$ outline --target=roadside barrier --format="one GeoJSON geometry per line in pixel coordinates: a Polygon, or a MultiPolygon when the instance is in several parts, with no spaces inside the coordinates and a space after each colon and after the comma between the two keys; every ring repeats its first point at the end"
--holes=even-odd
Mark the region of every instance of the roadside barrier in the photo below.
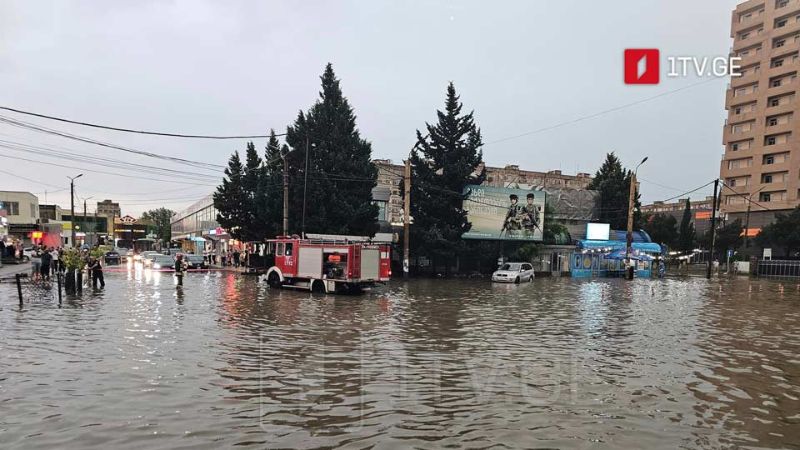
{"type": "Polygon", "coordinates": [[[800,278],[800,261],[796,260],[759,260],[756,273],[760,277],[775,277],[800,278]]]}
{"type": "Polygon", "coordinates": [[[27,273],[18,273],[11,277],[4,278],[0,279],[0,283],[12,282],[16,284],[20,309],[23,307],[25,299],[29,301],[38,300],[45,300],[52,299],[57,295],[59,307],[62,303],[62,289],[63,285],[61,272],[57,272],[57,274],[54,278],[44,279],[39,278],[35,279],[31,278],[27,273]]]}

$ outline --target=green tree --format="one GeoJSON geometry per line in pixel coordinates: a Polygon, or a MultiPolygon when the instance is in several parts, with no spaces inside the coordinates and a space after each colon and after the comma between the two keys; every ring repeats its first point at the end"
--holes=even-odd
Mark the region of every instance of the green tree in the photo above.
{"type": "MultiPolygon", "coordinates": [[[[588,189],[598,191],[600,195],[600,207],[599,222],[609,223],[614,230],[626,230],[632,172],[624,169],[619,159],[612,152],[607,154],[606,159],[595,175],[588,189]]],[[[634,205],[634,216],[633,229],[639,229],[641,224],[640,195],[637,189],[634,205]]]]}
{"type": "Polygon", "coordinates": [[[226,229],[231,236],[237,239],[245,240],[242,227],[247,221],[246,200],[243,188],[243,184],[244,168],[241,162],[238,151],[235,151],[230,158],[222,182],[213,195],[213,200],[214,206],[217,211],[217,221],[221,227],[226,229]]]}
{"type": "MultiPolygon", "coordinates": [[[[737,250],[743,243],[743,226],[740,219],[736,219],[730,223],[717,227],[714,245],[715,251],[713,256],[722,261],[728,250],[737,250]]],[[[701,242],[704,248],[711,249],[711,234],[710,230],[704,234],[701,242]]]]}
{"type": "Polygon", "coordinates": [[[372,201],[372,189],[377,185],[377,169],[371,162],[371,143],[362,138],[356,126],[356,119],[352,107],[342,93],[339,81],[329,63],[321,77],[322,87],[319,99],[306,113],[300,112],[293,125],[287,128],[286,141],[292,150],[289,154],[290,194],[292,201],[292,208],[290,212],[290,229],[301,231],[303,220],[303,199],[306,199],[305,232],[372,236],[377,230],[378,207],[372,201]],[[304,192],[304,185],[307,180],[307,186],[304,192]],[[308,170],[306,174],[306,156],[308,170]]]}
{"type": "Polygon", "coordinates": [[[570,242],[570,235],[568,229],[562,222],[557,220],[554,218],[555,210],[549,203],[546,203],[544,212],[543,239],[543,244],[566,244],[570,242]]]}
{"type": "Polygon", "coordinates": [[[652,241],[670,247],[674,247],[678,240],[677,219],[673,216],[660,213],[653,215],[648,215],[643,218],[643,224],[642,228],[650,237],[652,241]]]}
{"type": "Polygon", "coordinates": [[[283,198],[283,159],[288,152],[288,147],[281,145],[275,134],[274,130],[270,130],[270,136],[266,148],[262,175],[259,180],[256,196],[258,200],[255,206],[257,222],[261,224],[261,230],[264,236],[270,237],[282,234],[283,198]]]}
{"type": "Polygon", "coordinates": [[[444,111],[437,111],[438,120],[436,124],[426,123],[426,136],[417,130],[417,143],[410,155],[410,160],[413,182],[411,188],[411,215],[414,221],[411,242],[418,251],[436,260],[441,258],[448,262],[465,248],[461,236],[472,228],[463,207],[465,185],[480,184],[485,180],[485,168],[476,174],[476,169],[482,166],[482,140],[480,130],[474,122],[473,113],[461,114],[462,105],[452,82],[448,85],[444,111]]]}
{"type": "Polygon", "coordinates": [[[800,205],[787,214],[781,213],[776,213],[774,222],[764,227],[755,239],[757,244],[763,247],[783,248],[788,256],[792,256],[795,252],[800,251],[800,205]]]}
{"type": "Polygon", "coordinates": [[[146,211],[141,215],[141,219],[151,221],[154,225],[154,229],[155,233],[162,242],[169,242],[171,239],[171,224],[172,218],[175,214],[175,211],[162,207],[155,209],[146,211]]]}
{"type": "Polygon", "coordinates": [[[677,246],[680,251],[687,252],[693,250],[696,242],[696,235],[694,225],[691,219],[692,219],[691,206],[690,199],[687,198],[685,208],[679,230],[677,246]]]}

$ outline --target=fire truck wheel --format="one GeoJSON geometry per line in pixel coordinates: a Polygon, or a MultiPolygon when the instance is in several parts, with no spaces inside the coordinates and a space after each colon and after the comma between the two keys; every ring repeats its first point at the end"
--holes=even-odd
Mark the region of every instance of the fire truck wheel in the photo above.
{"type": "Polygon", "coordinates": [[[324,293],[326,292],[324,284],[324,282],[320,280],[313,280],[312,283],[312,290],[311,288],[312,293],[324,293]]]}
{"type": "Polygon", "coordinates": [[[278,288],[281,286],[280,277],[276,272],[273,272],[269,274],[267,281],[269,286],[273,288],[278,288]]]}

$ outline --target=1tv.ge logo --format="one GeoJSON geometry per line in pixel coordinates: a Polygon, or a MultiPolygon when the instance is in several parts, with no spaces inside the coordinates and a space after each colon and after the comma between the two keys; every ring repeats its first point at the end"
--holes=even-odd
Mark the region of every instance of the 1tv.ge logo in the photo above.
{"type": "MultiPolygon", "coordinates": [[[[685,77],[693,74],[699,77],[711,76],[718,77],[736,77],[740,76],[738,63],[742,57],[725,57],[721,56],[715,57],[675,56],[668,56],[667,60],[669,67],[666,77],[685,77]]],[[[624,84],[658,84],[660,80],[660,50],[652,49],[625,49],[624,54],[624,84]]]]}

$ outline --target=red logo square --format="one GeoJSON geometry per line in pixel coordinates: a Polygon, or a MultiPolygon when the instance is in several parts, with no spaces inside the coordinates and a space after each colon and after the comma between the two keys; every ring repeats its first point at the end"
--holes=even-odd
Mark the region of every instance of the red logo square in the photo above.
{"type": "Polygon", "coordinates": [[[660,65],[659,60],[659,49],[626,49],[624,52],[624,80],[625,84],[659,84],[660,65]]]}

